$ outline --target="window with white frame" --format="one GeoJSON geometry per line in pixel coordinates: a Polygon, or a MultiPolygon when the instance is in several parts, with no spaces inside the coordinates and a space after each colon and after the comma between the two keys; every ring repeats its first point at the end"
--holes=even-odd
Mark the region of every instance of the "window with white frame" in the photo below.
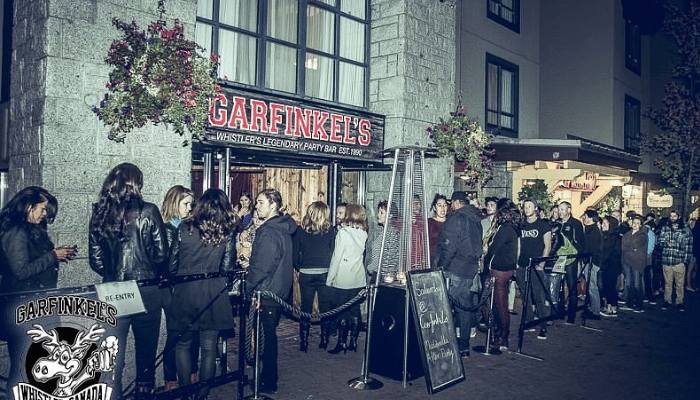
{"type": "Polygon", "coordinates": [[[625,150],[635,154],[639,154],[641,123],[641,104],[639,100],[629,95],[625,95],[624,133],[624,146],[625,150]]]}
{"type": "Polygon", "coordinates": [[[518,66],[493,55],[486,53],[486,124],[487,128],[497,134],[505,136],[514,137],[518,137],[518,98],[519,70],[518,66]]]}
{"type": "Polygon", "coordinates": [[[228,82],[305,97],[359,107],[367,107],[369,68],[369,11],[368,0],[198,0],[197,8],[196,41],[208,51],[218,54],[220,58],[219,78],[228,82]]]}
{"type": "Polygon", "coordinates": [[[487,17],[492,20],[512,30],[517,33],[520,33],[520,0],[487,0],[487,17]]]}
{"type": "Polygon", "coordinates": [[[641,34],[640,27],[627,19],[626,23],[625,46],[625,64],[628,69],[641,76],[641,34]]]}

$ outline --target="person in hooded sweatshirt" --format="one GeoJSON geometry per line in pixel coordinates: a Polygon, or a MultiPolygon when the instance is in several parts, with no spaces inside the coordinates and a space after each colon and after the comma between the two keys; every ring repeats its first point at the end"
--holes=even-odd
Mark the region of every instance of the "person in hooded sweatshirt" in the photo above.
{"type": "MultiPolygon", "coordinates": [[[[258,217],[262,221],[261,225],[257,228],[248,265],[243,265],[249,269],[246,279],[246,293],[249,298],[257,291],[268,291],[284,299],[288,297],[291,291],[293,279],[293,244],[292,235],[297,229],[296,222],[288,215],[279,215],[282,208],[282,199],[280,193],[274,189],[266,189],[257,196],[255,207],[258,217]]],[[[264,349],[261,356],[262,368],[259,377],[259,392],[264,393],[273,393],[277,392],[278,370],[278,358],[276,329],[280,318],[280,305],[273,300],[262,296],[260,303],[254,301],[254,306],[260,309],[260,320],[264,337],[264,349]]]]}
{"type": "MultiPolygon", "coordinates": [[[[334,309],[355,297],[366,284],[367,274],[364,264],[364,253],[367,237],[368,225],[365,207],[355,204],[347,204],[345,218],[336,236],[333,254],[329,268],[326,283],[331,289],[331,309],[334,309]]],[[[357,341],[359,333],[361,313],[359,304],[355,304],[338,316],[338,341],[336,347],[327,352],[334,354],[351,350],[357,351],[357,341]],[[350,343],[346,342],[350,331],[350,343]]]]}

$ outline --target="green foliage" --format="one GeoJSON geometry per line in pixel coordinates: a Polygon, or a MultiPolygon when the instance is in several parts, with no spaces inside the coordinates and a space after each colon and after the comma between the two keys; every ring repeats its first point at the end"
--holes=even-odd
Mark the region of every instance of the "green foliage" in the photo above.
{"type": "Polygon", "coordinates": [[[554,204],[553,197],[549,192],[548,188],[544,180],[536,179],[532,185],[524,185],[518,194],[518,200],[521,205],[526,199],[530,198],[534,199],[539,206],[548,213],[554,204]]]}
{"type": "Polygon", "coordinates": [[[483,187],[493,174],[492,164],[495,153],[490,147],[491,137],[482,128],[476,119],[468,116],[465,108],[461,108],[456,112],[450,113],[450,118],[446,120],[440,118],[440,123],[429,126],[426,130],[438,150],[438,154],[443,157],[453,157],[456,162],[463,164],[468,184],[473,187],[483,187]]]}
{"type": "Polygon", "coordinates": [[[652,155],[654,165],[658,167],[664,179],[671,185],[683,191],[685,207],[690,207],[690,190],[700,183],[700,136],[698,132],[700,128],[700,34],[700,1],[690,0],[686,7],[666,6],[669,16],[664,23],[664,33],[672,40],[676,47],[677,62],[672,71],[673,80],[666,85],[662,108],[651,107],[643,115],[662,130],[662,135],[643,134],[640,148],[643,153],[652,155]]]}
{"type": "Polygon", "coordinates": [[[611,215],[613,211],[620,211],[622,203],[621,188],[615,187],[602,199],[601,199],[597,205],[596,210],[600,215],[611,215]]]}
{"type": "Polygon", "coordinates": [[[183,25],[176,19],[172,29],[167,28],[163,20],[150,25],[146,31],[140,30],[135,21],[129,24],[113,18],[113,24],[123,36],[111,44],[104,62],[112,66],[106,86],[108,90],[98,107],[92,108],[95,114],[109,129],[108,139],[123,143],[130,130],[144,126],[149,121],[156,125],[160,123],[170,124],[178,135],[184,136],[186,129],[194,139],[201,140],[209,123],[210,101],[221,89],[217,83],[215,72],[218,65],[218,57],[213,54],[207,59],[199,54],[203,49],[194,42],[185,38],[183,25]]]}

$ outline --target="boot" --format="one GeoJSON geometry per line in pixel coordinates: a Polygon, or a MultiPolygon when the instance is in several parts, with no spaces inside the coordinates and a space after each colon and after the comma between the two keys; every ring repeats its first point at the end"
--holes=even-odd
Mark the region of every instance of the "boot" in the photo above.
{"type": "Polygon", "coordinates": [[[327,321],[323,321],[320,325],[320,336],[319,349],[327,349],[328,344],[330,335],[330,323],[327,321]]]}
{"type": "Polygon", "coordinates": [[[346,344],[348,336],[348,326],[347,321],[343,319],[340,321],[338,331],[338,341],[334,349],[329,350],[328,353],[333,354],[337,354],[341,352],[346,353],[347,351],[347,344],[346,344]]]}
{"type": "Polygon", "coordinates": [[[300,321],[299,328],[300,326],[300,332],[299,336],[300,340],[300,351],[305,352],[307,352],[308,348],[308,341],[310,326],[309,322],[305,321],[300,321]]]}
{"type": "Polygon", "coordinates": [[[360,330],[360,323],[359,318],[351,318],[349,327],[350,333],[350,339],[347,348],[348,351],[353,351],[357,352],[357,343],[360,330]]]}

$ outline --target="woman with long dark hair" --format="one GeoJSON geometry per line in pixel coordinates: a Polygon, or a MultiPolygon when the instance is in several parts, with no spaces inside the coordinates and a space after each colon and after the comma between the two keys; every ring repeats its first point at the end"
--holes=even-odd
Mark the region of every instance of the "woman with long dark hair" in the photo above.
{"type": "MultiPolygon", "coordinates": [[[[144,201],[141,194],[143,183],[143,174],[136,165],[128,163],[121,163],[111,170],[103,183],[98,202],[94,205],[90,222],[89,243],[89,259],[90,267],[103,278],[103,282],[113,282],[159,278],[163,274],[161,268],[166,257],[168,249],[161,215],[156,205],[144,201]]],[[[142,393],[153,393],[155,385],[155,370],[154,361],[157,348],[161,317],[162,299],[158,286],[146,286],[139,289],[147,313],[121,318],[118,323],[119,338],[126,338],[130,327],[133,331],[135,344],[136,379],[138,391],[142,393]]],[[[121,379],[123,371],[125,352],[119,350],[117,364],[122,368],[116,368],[114,390],[118,398],[122,393],[121,379]]],[[[120,343],[120,348],[126,349],[125,343],[120,343]]]]}
{"type": "MultiPolygon", "coordinates": [[[[331,289],[332,303],[330,308],[336,308],[356,296],[366,284],[366,270],[364,266],[363,259],[367,236],[368,226],[366,212],[363,206],[355,204],[347,204],[345,218],[336,236],[334,249],[326,282],[331,289]]],[[[361,314],[359,304],[355,304],[338,316],[339,326],[338,341],[336,347],[327,352],[334,354],[351,350],[357,351],[357,342],[361,320],[361,314]],[[350,332],[350,341],[348,342],[348,332],[350,332]]]]}
{"type": "Polygon", "coordinates": [[[71,260],[77,251],[75,246],[63,246],[55,247],[47,232],[47,224],[52,223],[58,211],[57,199],[42,187],[31,186],[24,189],[16,194],[6,205],[0,213],[0,242],[2,249],[1,268],[2,282],[0,286],[0,293],[16,292],[55,288],[57,285],[59,262],[71,260]]]}
{"type": "Polygon", "coordinates": [[[606,307],[600,311],[601,316],[608,317],[616,317],[618,312],[618,293],[617,282],[622,270],[621,261],[621,236],[619,232],[619,221],[615,218],[611,216],[605,216],[602,220],[601,225],[601,229],[603,236],[601,256],[601,267],[602,297],[605,299],[606,307]]]}
{"type": "Polygon", "coordinates": [[[519,252],[519,231],[518,227],[521,221],[521,214],[516,205],[510,199],[505,198],[498,200],[495,220],[495,231],[488,244],[488,250],[484,262],[488,266],[490,278],[495,278],[494,291],[494,316],[496,320],[496,331],[494,337],[494,345],[506,350],[508,346],[510,319],[508,308],[508,286],[515,270],[519,252]]]}
{"type": "MultiPolygon", "coordinates": [[[[63,246],[55,247],[47,232],[47,224],[53,222],[58,210],[57,199],[41,187],[31,186],[20,191],[7,203],[0,213],[0,272],[1,278],[0,293],[20,292],[56,288],[57,284],[59,265],[61,261],[70,261],[77,252],[76,246],[63,246]]],[[[0,326],[0,337],[7,342],[11,362],[7,390],[19,381],[22,355],[23,349],[15,344],[15,340],[5,337],[3,330],[11,324],[7,321],[5,326],[0,326]]]]}
{"type": "MultiPolygon", "coordinates": [[[[299,280],[301,299],[301,310],[311,314],[314,297],[317,293],[318,299],[319,313],[329,311],[330,296],[329,289],[326,285],[326,280],[335,243],[335,232],[331,225],[328,206],[323,201],[315,201],[308,206],[304,217],[293,238],[294,248],[294,267],[299,273],[299,280]]],[[[310,327],[310,322],[305,318],[300,318],[300,351],[306,352],[308,348],[308,339],[310,327]]],[[[319,348],[326,349],[328,344],[329,334],[329,323],[326,319],[321,324],[321,332],[319,348]]]]}
{"type": "Polygon", "coordinates": [[[252,224],[254,216],[253,211],[254,209],[252,201],[253,197],[251,193],[243,190],[239,197],[239,203],[234,210],[240,220],[238,231],[241,232],[246,229],[252,224]]]}
{"type": "MultiPolygon", "coordinates": [[[[176,285],[170,310],[167,314],[169,328],[178,331],[188,329],[176,344],[176,363],[178,380],[180,387],[191,384],[191,349],[193,337],[198,334],[200,339],[201,363],[199,370],[199,382],[213,378],[216,369],[217,341],[220,331],[234,328],[233,313],[231,304],[226,293],[227,277],[199,280],[176,285]]],[[[191,218],[181,223],[173,241],[169,268],[171,275],[187,275],[218,272],[231,272],[235,267],[236,254],[235,245],[235,232],[238,220],[224,192],[219,189],[213,188],[206,190],[198,201],[191,218]]],[[[198,394],[197,398],[206,398],[210,388],[206,385],[198,394]]]]}

